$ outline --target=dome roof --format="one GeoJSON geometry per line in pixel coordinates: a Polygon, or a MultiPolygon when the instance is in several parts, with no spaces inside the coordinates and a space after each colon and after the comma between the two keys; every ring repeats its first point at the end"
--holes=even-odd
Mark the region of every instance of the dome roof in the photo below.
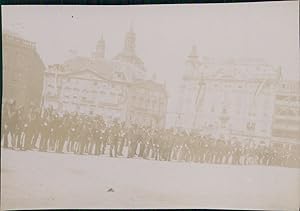
{"type": "Polygon", "coordinates": [[[144,66],[144,62],[139,57],[134,54],[128,54],[124,52],[121,52],[123,53],[119,53],[116,57],[115,55],[114,60],[121,61],[119,62],[124,62],[132,64],[138,67],[139,68],[144,70],[145,69],[144,66]]]}

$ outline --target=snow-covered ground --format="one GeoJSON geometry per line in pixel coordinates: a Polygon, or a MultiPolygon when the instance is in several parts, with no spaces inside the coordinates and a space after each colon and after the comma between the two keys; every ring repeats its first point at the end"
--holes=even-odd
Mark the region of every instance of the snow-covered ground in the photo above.
{"type": "Polygon", "coordinates": [[[299,206],[300,178],[299,169],[292,169],[275,167],[210,165],[193,163],[169,162],[135,159],[100,157],[84,155],[63,154],[15,151],[2,149],[1,170],[1,209],[33,208],[209,208],[247,208],[296,210],[299,206]],[[113,188],[115,192],[107,192],[108,188],[113,188]]]}

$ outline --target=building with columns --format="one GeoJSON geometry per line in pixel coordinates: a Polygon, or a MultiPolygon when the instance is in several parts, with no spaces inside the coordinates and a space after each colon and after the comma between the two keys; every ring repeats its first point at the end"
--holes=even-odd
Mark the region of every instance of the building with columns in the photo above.
{"type": "Polygon", "coordinates": [[[125,122],[129,125],[134,124],[156,127],[164,127],[167,102],[166,86],[146,77],[146,71],[143,61],[136,55],[136,45],[135,34],[132,27],[125,37],[124,47],[120,53],[112,59],[105,58],[105,42],[102,35],[96,46],[96,50],[92,57],[75,57],[66,61],[62,64],[52,65],[45,71],[44,94],[43,103],[44,107],[52,107],[61,113],[66,112],[76,112],[91,115],[102,115],[106,121],[110,121],[117,119],[125,122]],[[153,109],[148,109],[148,106],[153,106],[153,109]]]}
{"type": "Polygon", "coordinates": [[[197,50],[194,45],[186,61],[186,69],[183,74],[177,110],[177,117],[174,123],[174,127],[190,130],[198,130],[205,134],[209,134],[218,137],[231,137],[260,140],[264,141],[270,139],[272,132],[272,116],[274,108],[274,102],[276,91],[276,85],[280,81],[281,75],[280,68],[270,66],[259,60],[216,60],[205,58],[200,59],[197,54],[197,50]]]}

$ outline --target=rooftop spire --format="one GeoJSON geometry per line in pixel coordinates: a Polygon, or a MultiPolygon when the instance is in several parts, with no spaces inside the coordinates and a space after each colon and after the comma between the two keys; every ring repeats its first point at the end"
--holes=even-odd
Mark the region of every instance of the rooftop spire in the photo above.
{"type": "Polygon", "coordinates": [[[194,46],[193,44],[191,52],[189,56],[189,58],[196,58],[194,59],[198,58],[197,48],[195,44],[194,46]]]}
{"type": "Polygon", "coordinates": [[[135,54],[135,35],[132,24],[131,22],[129,29],[129,30],[126,34],[124,47],[125,53],[130,54],[130,55],[135,54]]]}
{"type": "Polygon", "coordinates": [[[103,33],[101,33],[101,37],[97,44],[96,49],[96,57],[99,58],[104,58],[105,54],[105,42],[103,37],[103,33]]]}
{"type": "Polygon", "coordinates": [[[188,56],[187,61],[188,64],[192,66],[189,66],[194,70],[196,70],[199,66],[200,62],[198,56],[197,49],[196,45],[193,45],[190,53],[188,56]]]}

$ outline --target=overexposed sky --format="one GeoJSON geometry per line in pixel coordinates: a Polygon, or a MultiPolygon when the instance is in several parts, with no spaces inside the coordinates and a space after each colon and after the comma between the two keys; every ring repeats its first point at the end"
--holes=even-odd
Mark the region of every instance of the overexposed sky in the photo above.
{"type": "Polygon", "coordinates": [[[3,29],[17,32],[27,39],[36,42],[37,48],[45,64],[62,63],[65,59],[70,57],[70,49],[75,50],[78,55],[89,56],[95,49],[96,43],[100,38],[102,32],[106,42],[106,57],[111,58],[123,49],[125,34],[129,29],[131,22],[136,33],[136,52],[143,60],[148,71],[155,72],[161,81],[166,80],[168,87],[175,87],[184,69],[184,63],[194,43],[197,47],[199,56],[204,56],[218,58],[263,58],[270,64],[282,66],[284,78],[289,79],[299,78],[299,4],[296,0],[289,2],[270,2],[248,3],[216,4],[172,5],[109,6],[2,6],[2,25],[3,29]]]}

